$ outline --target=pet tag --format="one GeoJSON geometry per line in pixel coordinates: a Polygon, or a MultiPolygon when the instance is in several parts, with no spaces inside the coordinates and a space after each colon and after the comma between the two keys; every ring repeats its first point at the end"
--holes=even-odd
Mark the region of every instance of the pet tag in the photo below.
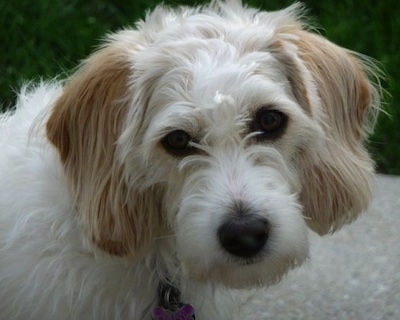
{"type": "Polygon", "coordinates": [[[184,304],[182,307],[173,311],[165,309],[162,307],[156,307],[153,312],[153,320],[193,320],[195,319],[194,314],[194,308],[192,305],[188,304],[184,304]]]}

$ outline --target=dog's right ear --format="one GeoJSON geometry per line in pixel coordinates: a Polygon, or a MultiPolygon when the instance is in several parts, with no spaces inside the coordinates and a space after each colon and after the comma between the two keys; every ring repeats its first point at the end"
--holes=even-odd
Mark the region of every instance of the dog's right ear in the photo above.
{"type": "Polygon", "coordinates": [[[53,109],[47,123],[47,137],[58,150],[75,198],[79,221],[89,240],[100,249],[110,254],[120,256],[136,256],[145,251],[156,237],[160,223],[157,200],[151,191],[139,191],[128,185],[123,173],[124,167],[118,156],[117,145],[128,109],[132,107],[132,94],[129,87],[132,71],[133,50],[116,41],[107,44],[87,59],[70,79],[53,109]]]}

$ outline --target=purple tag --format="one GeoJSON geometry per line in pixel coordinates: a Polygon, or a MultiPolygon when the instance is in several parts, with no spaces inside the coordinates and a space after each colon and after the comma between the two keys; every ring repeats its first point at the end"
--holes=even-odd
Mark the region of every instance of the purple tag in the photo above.
{"type": "Polygon", "coordinates": [[[161,307],[160,306],[155,308],[153,312],[153,319],[156,320],[193,320],[194,318],[194,308],[193,306],[189,304],[184,304],[181,308],[174,311],[167,310],[161,307]]]}

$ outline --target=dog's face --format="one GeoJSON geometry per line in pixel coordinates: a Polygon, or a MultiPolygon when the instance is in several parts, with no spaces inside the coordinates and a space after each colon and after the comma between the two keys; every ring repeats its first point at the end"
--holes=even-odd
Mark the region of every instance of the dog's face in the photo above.
{"type": "Polygon", "coordinates": [[[89,58],[68,84],[51,114],[47,127],[49,140],[58,148],[75,196],[81,224],[91,243],[109,254],[121,256],[140,256],[165,235],[175,236],[176,254],[185,273],[198,280],[218,282],[235,288],[274,282],[291,267],[302,262],[308,255],[307,226],[322,234],[332,231],[355,218],[367,205],[371,192],[372,162],[362,145],[378,100],[376,91],[364,73],[362,63],[347,51],[303,30],[292,9],[276,13],[257,13],[234,2],[229,5],[217,2],[203,12],[184,9],[173,11],[159,7],[137,30],[124,31],[111,37],[106,46],[89,58]]]}
{"type": "MultiPolygon", "coordinates": [[[[234,45],[218,39],[179,39],[179,45],[173,42],[148,49],[138,56],[136,62],[138,77],[146,75],[149,64],[156,63],[162,75],[150,80],[155,90],[150,90],[146,110],[151,116],[143,114],[140,143],[131,143],[123,138],[120,142],[123,150],[137,149],[123,163],[145,163],[147,173],[144,184],[161,186],[164,190],[162,207],[170,227],[176,235],[177,252],[185,270],[192,276],[203,279],[212,279],[235,285],[273,280],[290,266],[303,260],[308,253],[307,232],[298,197],[301,191],[300,177],[296,171],[296,158],[310,145],[321,145],[323,134],[319,125],[309,117],[292,95],[290,85],[277,60],[267,51],[240,52],[234,45]]],[[[134,176],[137,171],[135,166],[129,175],[134,176]]]]}

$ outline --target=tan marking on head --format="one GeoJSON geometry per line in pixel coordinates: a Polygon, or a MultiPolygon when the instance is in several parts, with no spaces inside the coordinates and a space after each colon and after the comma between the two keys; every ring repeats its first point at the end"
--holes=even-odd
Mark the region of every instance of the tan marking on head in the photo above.
{"type": "Polygon", "coordinates": [[[285,49],[283,43],[280,41],[275,41],[269,49],[275,58],[283,65],[294,96],[300,105],[309,116],[312,116],[312,112],[309,89],[306,86],[306,82],[304,78],[304,74],[301,72],[301,68],[300,61],[296,61],[294,57],[285,49]]]}
{"type": "Polygon", "coordinates": [[[117,143],[130,102],[130,95],[128,85],[131,73],[131,53],[110,43],[87,59],[69,81],[53,109],[47,124],[47,134],[49,139],[58,150],[74,194],[80,222],[89,239],[102,250],[114,255],[136,255],[150,245],[156,236],[159,226],[157,201],[153,200],[152,192],[138,192],[127,186],[123,174],[123,164],[118,162],[117,151],[117,143]]]}
{"type": "MultiPolygon", "coordinates": [[[[355,54],[332,43],[322,37],[300,29],[294,28],[290,31],[293,36],[288,42],[296,46],[298,56],[313,78],[320,101],[319,105],[310,107],[322,110],[311,110],[311,114],[321,114],[320,119],[314,117],[314,121],[319,121],[326,134],[325,144],[317,153],[316,161],[312,162],[307,156],[300,160],[301,166],[299,171],[302,176],[303,186],[301,198],[304,208],[304,215],[312,218],[306,220],[310,227],[321,234],[333,231],[356,218],[368,205],[371,199],[374,164],[363,145],[364,140],[373,127],[376,114],[379,110],[379,93],[377,89],[368,77],[368,67],[355,54]]],[[[297,76],[291,81],[295,96],[301,101],[303,105],[307,105],[307,88],[300,84],[293,87],[293,82],[301,81],[301,77],[297,76]]],[[[296,68],[286,61],[281,61],[289,70],[289,74],[298,74],[296,68]]]]}

